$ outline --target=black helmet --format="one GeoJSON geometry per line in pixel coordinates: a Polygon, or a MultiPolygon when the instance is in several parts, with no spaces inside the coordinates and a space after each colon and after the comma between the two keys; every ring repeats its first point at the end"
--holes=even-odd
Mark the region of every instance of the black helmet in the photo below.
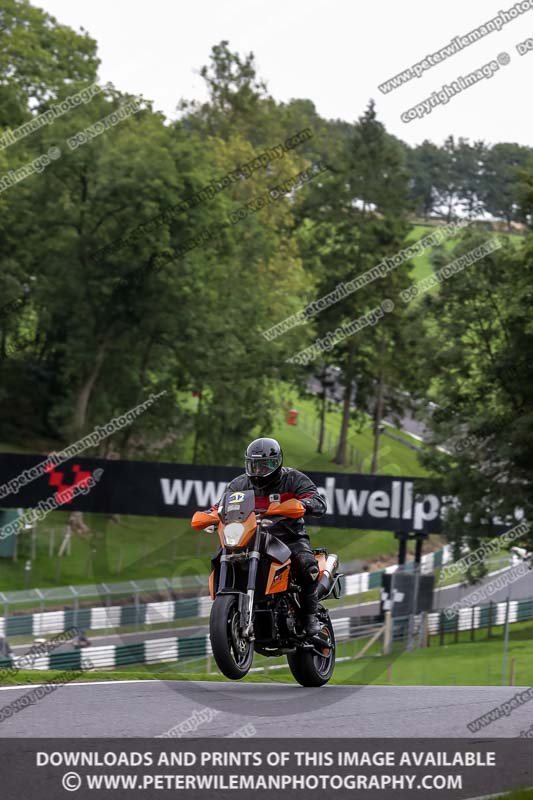
{"type": "Polygon", "coordinates": [[[260,438],[251,442],[248,446],[245,452],[245,471],[253,486],[259,488],[264,487],[274,481],[279,474],[283,461],[282,449],[277,441],[271,438],[260,438]]]}

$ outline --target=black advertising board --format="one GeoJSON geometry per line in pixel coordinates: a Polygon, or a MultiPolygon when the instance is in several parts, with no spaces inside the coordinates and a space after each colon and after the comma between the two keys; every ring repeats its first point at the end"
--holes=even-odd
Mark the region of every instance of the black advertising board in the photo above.
{"type": "MultiPolygon", "coordinates": [[[[182,518],[191,516],[196,509],[204,509],[218,501],[228,481],[243,471],[239,468],[186,465],[172,463],[73,458],[62,464],[54,464],[37,455],[0,454],[0,508],[33,508],[102,470],[99,480],[84,494],[78,494],[62,505],[62,509],[110,513],[182,518]]],[[[408,531],[424,534],[439,532],[441,527],[441,497],[429,491],[424,492],[425,479],[393,476],[314,472],[307,472],[327,501],[328,513],[318,521],[321,526],[377,530],[408,531]]]]}

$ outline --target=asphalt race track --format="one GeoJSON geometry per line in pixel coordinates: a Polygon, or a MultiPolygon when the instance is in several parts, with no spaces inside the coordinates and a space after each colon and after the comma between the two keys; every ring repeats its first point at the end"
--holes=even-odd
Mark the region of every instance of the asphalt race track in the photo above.
{"type": "MultiPolygon", "coordinates": [[[[285,737],[472,737],[466,724],[511,698],[520,687],[432,687],[328,686],[317,689],[307,689],[291,684],[172,681],[131,681],[76,684],[66,685],[0,723],[0,737],[153,737],[163,734],[206,708],[212,709],[206,721],[196,725],[186,736],[219,737],[230,736],[244,726],[253,725],[252,736],[279,738],[280,732],[285,737]]],[[[517,737],[532,725],[533,703],[526,703],[474,735],[482,738],[517,737]]],[[[0,709],[35,687],[0,688],[0,709]]]]}

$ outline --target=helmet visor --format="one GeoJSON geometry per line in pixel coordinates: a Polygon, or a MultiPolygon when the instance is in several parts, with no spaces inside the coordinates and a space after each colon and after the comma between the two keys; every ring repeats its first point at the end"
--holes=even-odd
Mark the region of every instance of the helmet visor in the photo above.
{"type": "Polygon", "coordinates": [[[263,458],[257,458],[245,457],[245,464],[246,474],[251,477],[264,477],[273,473],[281,464],[282,460],[281,456],[275,456],[277,457],[263,458]]]}

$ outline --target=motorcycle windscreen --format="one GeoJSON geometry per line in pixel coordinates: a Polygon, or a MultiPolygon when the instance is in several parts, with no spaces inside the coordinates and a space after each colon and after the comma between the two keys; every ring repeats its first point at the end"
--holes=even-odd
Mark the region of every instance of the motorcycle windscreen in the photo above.
{"type": "Polygon", "coordinates": [[[237,522],[244,522],[255,510],[255,494],[253,490],[245,490],[241,491],[227,492],[224,494],[219,507],[219,514],[224,523],[237,522]]]}

